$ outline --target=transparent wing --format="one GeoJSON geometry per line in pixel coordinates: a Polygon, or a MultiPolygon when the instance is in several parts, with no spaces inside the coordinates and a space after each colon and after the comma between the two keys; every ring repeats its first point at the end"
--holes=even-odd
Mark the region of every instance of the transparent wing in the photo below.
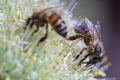
{"type": "Polygon", "coordinates": [[[98,36],[98,40],[101,41],[102,41],[101,34],[101,27],[99,21],[97,21],[97,24],[95,26],[94,33],[98,36]]]}
{"type": "MultiPolygon", "coordinates": [[[[96,34],[95,33],[94,26],[92,22],[87,18],[85,18],[85,23],[90,33],[94,43],[95,36],[96,34]]],[[[96,37],[97,37],[98,36],[96,36],[96,37]]]]}
{"type": "MultiPolygon", "coordinates": [[[[95,45],[98,44],[100,47],[101,45],[102,51],[104,54],[104,48],[103,43],[101,37],[101,29],[99,21],[96,22],[98,23],[94,26],[93,24],[89,19],[85,18],[85,22],[88,28],[90,33],[91,33],[93,41],[94,46],[95,45]]],[[[102,53],[101,55],[103,55],[102,53]]]]}
{"type": "Polygon", "coordinates": [[[87,18],[85,18],[85,22],[89,30],[92,35],[93,42],[96,43],[101,42],[102,44],[101,35],[101,28],[98,20],[97,22],[98,23],[94,26],[92,22],[87,18]]]}
{"type": "MultiPolygon", "coordinates": [[[[103,54],[104,52],[105,54],[104,50],[103,41],[102,42],[101,31],[101,27],[99,21],[97,21],[97,24],[95,26],[94,34],[97,34],[94,36],[97,36],[97,40],[98,40],[100,46],[101,46],[103,54]]],[[[102,53],[101,55],[103,55],[102,53]]]]}
{"type": "Polygon", "coordinates": [[[94,31],[94,26],[92,22],[87,18],[85,18],[85,22],[87,26],[90,31],[94,31]]]}

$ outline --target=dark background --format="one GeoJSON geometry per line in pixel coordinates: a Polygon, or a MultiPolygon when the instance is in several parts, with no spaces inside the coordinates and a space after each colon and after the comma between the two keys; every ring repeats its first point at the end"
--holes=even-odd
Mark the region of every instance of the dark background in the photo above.
{"type": "MultiPolygon", "coordinates": [[[[109,61],[112,62],[112,66],[106,71],[107,75],[107,77],[115,77],[118,79],[116,80],[120,80],[120,0],[76,0],[77,4],[78,2],[77,6],[74,11],[74,16],[78,17],[79,16],[87,17],[88,18],[95,24],[97,20],[99,20],[102,28],[102,33],[103,41],[105,49],[106,52],[109,58],[109,61]]],[[[71,0],[67,0],[67,2],[69,1],[71,0]]]]}

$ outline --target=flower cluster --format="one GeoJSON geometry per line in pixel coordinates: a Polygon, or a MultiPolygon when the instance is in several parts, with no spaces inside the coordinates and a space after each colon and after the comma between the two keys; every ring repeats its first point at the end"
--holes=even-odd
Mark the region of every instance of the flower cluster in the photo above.
{"type": "MultiPolygon", "coordinates": [[[[98,80],[97,79],[93,77],[98,76],[100,76],[105,77],[106,75],[103,70],[106,70],[110,64],[110,63],[104,66],[100,67],[101,65],[96,66],[95,68],[91,70],[87,70],[86,71],[84,67],[77,66],[75,62],[73,62],[74,59],[77,53],[85,46],[86,46],[83,40],[69,41],[68,41],[64,39],[53,31],[51,31],[51,27],[49,27],[49,36],[47,40],[43,42],[38,46],[36,44],[40,36],[44,35],[44,30],[42,27],[34,36],[30,36],[33,30],[28,29],[24,32],[25,21],[27,17],[31,15],[33,11],[39,8],[45,9],[45,8],[57,6],[64,6],[59,8],[59,10],[61,13],[61,15],[69,27],[68,30],[70,30],[69,35],[73,34],[75,32],[72,31],[73,25],[75,22],[72,18],[72,13],[66,10],[63,3],[62,3],[58,0],[0,0],[0,80],[95,80],[93,79],[98,80]]],[[[107,57],[106,56],[102,62],[102,63],[106,63],[107,59],[107,57]]]]}

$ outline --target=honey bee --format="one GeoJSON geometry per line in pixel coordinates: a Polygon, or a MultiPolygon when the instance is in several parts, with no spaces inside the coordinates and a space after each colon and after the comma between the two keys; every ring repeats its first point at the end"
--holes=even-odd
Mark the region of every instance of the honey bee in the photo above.
{"type": "MultiPolygon", "coordinates": [[[[76,25],[75,28],[74,27],[76,33],[81,34],[84,36],[84,38],[83,36],[85,42],[87,46],[87,48],[83,48],[77,56],[76,56],[74,61],[78,59],[81,54],[86,50],[88,53],[82,60],[81,59],[78,65],[81,65],[83,62],[83,64],[85,63],[87,68],[90,69],[96,65],[96,64],[101,62],[103,58],[104,48],[103,49],[103,44],[101,38],[101,34],[100,25],[98,21],[97,24],[94,26],[90,20],[86,18],[81,22],[83,24],[76,25]],[[89,57],[90,60],[86,62],[83,61],[87,58],[89,57]]],[[[76,39],[78,38],[73,38],[76,39]]]]}
{"type": "Polygon", "coordinates": [[[28,17],[26,21],[25,30],[27,27],[31,28],[35,25],[37,29],[33,32],[33,34],[39,30],[39,27],[45,27],[46,31],[44,36],[39,39],[38,44],[41,42],[45,41],[47,37],[48,33],[48,23],[51,25],[52,29],[52,30],[56,31],[59,35],[63,37],[67,40],[75,40],[73,39],[82,36],[79,34],[80,35],[76,35],[76,37],[73,36],[67,37],[67,27],[64,20],[62,18],[57,12],[57,11],[54,10],[54,12],[52,9],[57,7],[50,7],[46,9],[41,10],[43,9],[36,10],[32,15],[31,17],[30,15],[29,19],[28,17]]]}

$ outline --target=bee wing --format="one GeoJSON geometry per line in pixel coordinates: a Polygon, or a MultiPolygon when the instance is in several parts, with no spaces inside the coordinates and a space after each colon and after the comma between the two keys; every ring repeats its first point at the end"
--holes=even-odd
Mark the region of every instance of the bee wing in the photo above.
{"type": "Polygon", "coordinates": [[[97,23],[95,26],[93,24],[89,19],[85,18],[85,22],[88,28],[92,35],[93,42],[94,44],[98,43],[102,48],[103,54],[104,52],[104,48],[103,43],[101,37],[101,27],[98,20],[97,23]]]}
{"type": "Polygon", "coordinates": [[[85,23],[86,23],[89,30],[92,34],[92,38],[94,43],[102,42],[101,37],[101,28],[98,20],[97,22],[98,23],[94,26],[92,22],[87,18],[85,18],[85,23]]]}
{"type": "Polygon", "coordinates": [[[94,31],[94,26],[92,22],[87,18],[85,18],[85,22],[87,26],[90,31],[94,31]]]}
{"type": "Polygon", "coordinates": [[[95,33],[97,34],[99,41],[102,41],[101,34],[101,27],[99,21],[97,21],[97,24],[95,26],[95,33]]]}
{"type": "Polygon", "coordinates": [[[96,35],[95,32],[93,23],[87,18],[85,18],[85,23],[89,31],[92,35],[92,39],[94,40],[94,36],[96,35]]]}
{"type": "Polygon", "coordinates": [[[99,40],[99,45],[103,46],[102,47],[103,54],[104,52],[105,54],[104,50],[103,41],[102,40],[101,33],[101,29],[100,22],[98,20],[97,23],[95,26],[95,34],[97,34],[98,42],[99,40]]]}
{"type": "MultiPolygon", "coordinates": [[[[47,12],[51,11],[58,10],[64,7],[61,6],[63,5],[59,5],[57,6],[53,6],[43,9],[43,12],[46,12],[49,11],[47,12]]],[[[39,10],[39,9],[38,8],[38,10],[39,10]]]]}

